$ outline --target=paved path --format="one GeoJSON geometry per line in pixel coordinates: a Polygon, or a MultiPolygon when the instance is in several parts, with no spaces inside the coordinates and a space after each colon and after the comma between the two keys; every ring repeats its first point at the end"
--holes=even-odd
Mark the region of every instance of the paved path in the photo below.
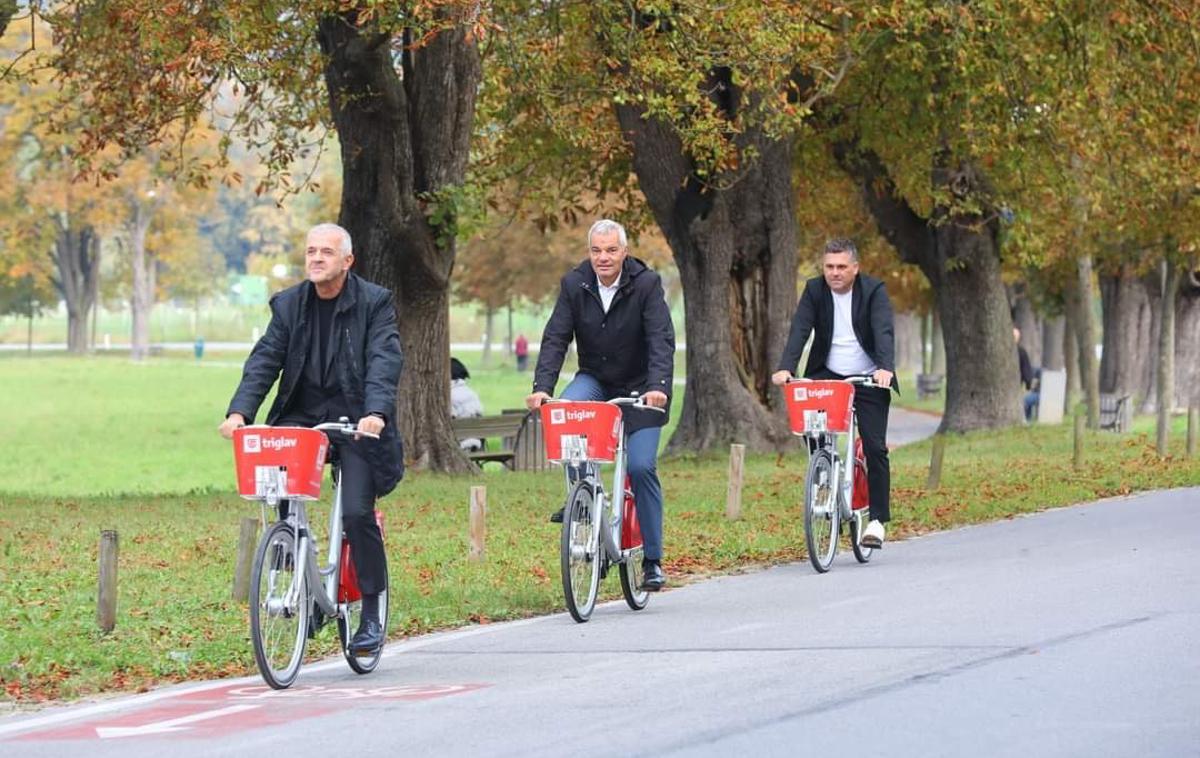
{"type": "Polygon", "coordinates": [[[169,755],[176,758],[339,752],[348,754],[551,756],[588,751],[604,755],[819,755],[875,753],[897,756],[1196,756],[1200,730],[1200,487],[1112,500],[890,544],[867,567],[840,555],[830,573],[818,576],[804,563],[694,584],[654,597],[647,610],[634,614],[620,601],[600,606],[589,623],[578,626],[565,614],[462,630],[390,645],[379,672],[355,677],[339,660],[308,667],[294,690],[270,694],[253,679],[165,689],[148,695],[0,720],[0,752],[7,756],[57,756],[85,750],[90,758],[169,755]]]}

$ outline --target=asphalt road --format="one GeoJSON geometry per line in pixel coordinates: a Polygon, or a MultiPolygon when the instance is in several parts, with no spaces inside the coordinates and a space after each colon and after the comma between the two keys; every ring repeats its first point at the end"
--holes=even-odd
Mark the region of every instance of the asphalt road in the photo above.
{"type": "Polygon", "coordinates": [[[601,605],[587,624],[577,625],[566,614],[456,631],[391,645],[378,672],[362,678],[338,660],[307,667],[293,691],[270,694],[253,679],[188,686],[0,720],[0,754],[7,756],[147,756],[196,757],[339,754],[552,756],[586,752],[604,755],[825,755],[862,753],[898,756],[1180,756],[1200,754],[1200,487],[1117,499],[890,544],[866,567],[841,554],[829,574],[818,576],[804,563],[701,582],[661,594],[643,612],[631,612],[622,601],[601,605]]]}

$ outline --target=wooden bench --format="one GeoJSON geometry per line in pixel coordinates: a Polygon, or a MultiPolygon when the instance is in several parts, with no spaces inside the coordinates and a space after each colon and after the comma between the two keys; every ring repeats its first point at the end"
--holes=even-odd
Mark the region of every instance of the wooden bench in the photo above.
{"type": "Polygon", "coordinates": [[[477,438],[484,441],[483,449],[475,451],[465,451],[468,457],[477,464],[493,461],[501,463],[510,470],[542,470],[547,467],[539,414],[519,411],[504,413],[498,416],[491,416],[451,419],[456,440],[477,438]]]}
{"type": "Polygon", "coordinates": [[[935,395],[942,391],[943,375],[939,374],[917,374],[917,395],[918,399],[923,399],[935,395]]]}
{"type": "Polygon", "coordinates": [[[1122,433],[1129,430],[1132,422],[1132,412],[1131,395],[1127,394],[1119,395],[1111,393],[1101,393],[1099,400],[1099,427],[1103,430],[1110,430],[1118,433],[1122,433]]]}

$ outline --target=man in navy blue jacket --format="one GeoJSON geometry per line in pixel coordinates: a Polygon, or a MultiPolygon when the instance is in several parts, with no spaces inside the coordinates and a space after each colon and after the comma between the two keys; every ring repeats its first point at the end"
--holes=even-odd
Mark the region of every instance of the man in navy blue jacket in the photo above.
{"type": "MultiPolygon", "coordinates": [[[[562,278],[558,300],[543,332],[532,391],[525,403],[533,410],[552,397],[569,343],[576,341],[579,371],[561,395],[565,399],[602,401],[639,392],[646,404],[667,409],[672,390],[674,351],[674,332],[660,277],[640,260],[628,256],[626,232],[621,225],[608,219],[597,221],[588,232],[589,258],[562,278]]],[[[667,581],[661,568],[662,548],[663,497],[656,466],[661,424],[630,432],[627,443],[628,467],[644,544],[644,589],[658,591],[667,581]]],[[[562,521],[561,509],[551,520],[562,521]]]]}
{"type": "Polygon", "coordinates": [[[870,375],[881,388],[856,387],[855,409],[867,464],[870,519],[860,541],[866,547],[881,547],[885,536],[884,524],[890,519],[890,467],[886,439],[891,392],[883,387],[898,389],[894,374],[894,314],[883,281],[859,273],[857,249],[852,240],[840,239],[827,242],[822,261],[823,275],[808,280],[796,309],[786,346],[772,380],[779,386],[791,380],[810,334],[815,334],[804,374],[805,379],[840,379],[853,375],[870,375]]]}

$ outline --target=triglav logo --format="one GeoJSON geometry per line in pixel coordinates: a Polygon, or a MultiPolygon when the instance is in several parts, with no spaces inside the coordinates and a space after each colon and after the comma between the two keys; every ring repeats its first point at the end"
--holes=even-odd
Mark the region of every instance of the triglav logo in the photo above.
{"type": "Polygon", "coordinates": [[[565,423],[565,410],[560,408],[556,408],[550,410],[550,423],[556,425],[565,423]]]}
{"type": "Polygon", "coordinates": [[[556,425],[563,424],[568,421],[583,422],[597,417],[598,413],[594,410],[584,409],[573,409],[553,408],[550,412],[550,423],[556,425]]]}
{"type": "Polygon", "coordinates": [[[822,388],[815,388],[811,390],[804,387],[797,387],[794,392],[794,400],[798,402],[806,401],[810,399],[817,400],[827,397],[835,393],[832,389],[822,388]]]}
{"type": "Polygon", "coordinates": [[[294,438],[280,437],[268,437],[261,440],[262,446],[277,451],[298,446],[298,440],[294,438]]]}
{"type": "Polygon", "coordinates": [[[573,421],[580,422],[595,418],[597,416],[597,412],[593,410],[568,410],[566,413],[566,418],[573,421]]]}
{"type": "Polygon", "coordinates": [[[277,451],[285,449],[297,447],[298,442],[295,438],[279,437],[269,437],[263,438],[257,434],[248,434],[243,437],[243,453],[260,453],[263,448],[277,451]]]}
{"type": "Polygon", "coordinates": [[[260,452],[260,437],[256,434],[248,434],[243,437],[243,452],[248,453],[256,453],[260,452]]]}
{"type": "Polygon", "coordinates": [[[802,387],[798,387],[794,389],[794,400],[798,402],[806,401],[808,397],[807,388],[802,387]]]}

